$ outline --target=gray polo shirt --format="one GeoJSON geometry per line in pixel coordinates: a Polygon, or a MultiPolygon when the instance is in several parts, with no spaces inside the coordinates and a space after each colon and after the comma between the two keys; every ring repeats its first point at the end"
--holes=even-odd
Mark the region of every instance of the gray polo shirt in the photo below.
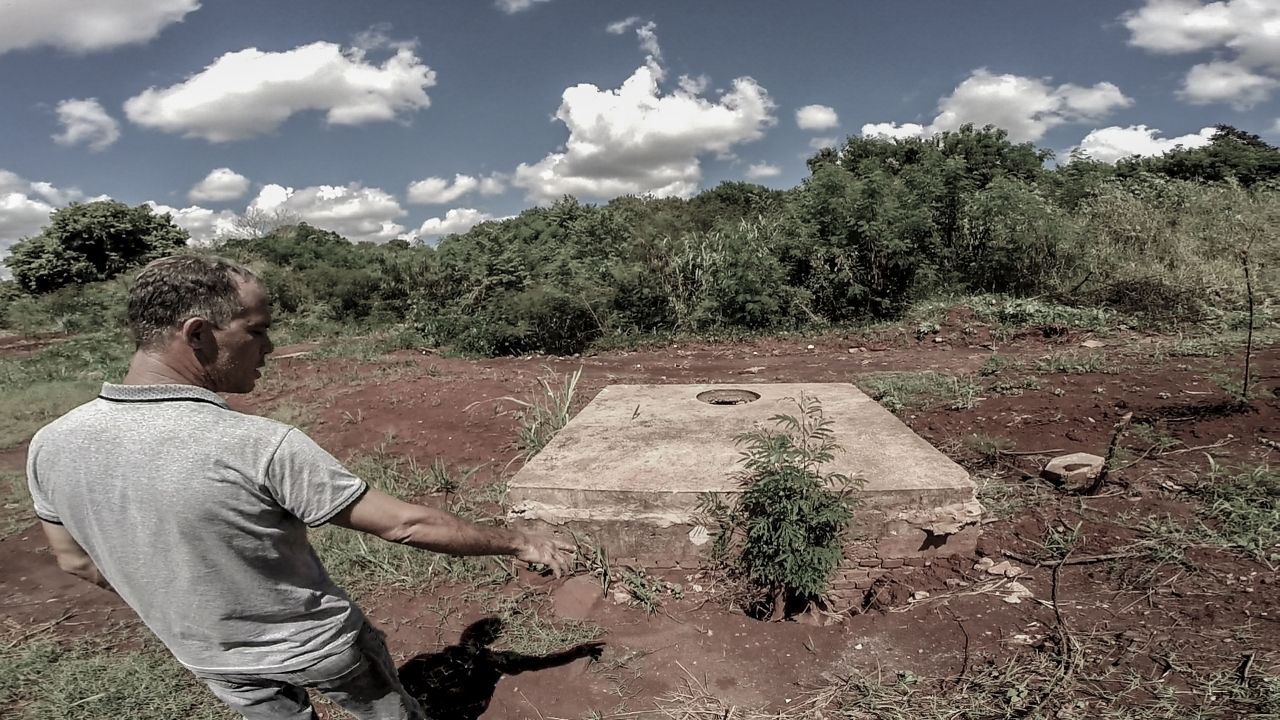
{"type": "Polygon", "coordinates": [[[276,421],[232,411],[219,395],[198,387],[181,385],[126,386],[107,383],[98,398],[69,412],[37,433],[30,445],[27,474],[36,514],[44,521],[63,525],[92,559],[104,577],[183,664],[197,671],[245,673],[287,672],[301,669],[349,647],[364,620],[362,614],[328,576],[307,539],[307,528],[322,525],[359,498],[368,487],[301,431],[276,421]]]}

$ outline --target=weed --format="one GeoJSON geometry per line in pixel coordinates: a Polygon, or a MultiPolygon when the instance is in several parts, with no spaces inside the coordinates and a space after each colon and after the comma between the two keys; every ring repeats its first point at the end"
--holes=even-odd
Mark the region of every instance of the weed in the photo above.
{"type": "Polygon", "coordinates": [[[42,426],[95,396],[104,381],[118,380],[125,371],[132,348],[122,335],[99,333],[58,342],[29,357],[0,358],[0,449],[11,448],[27,440],[42,426]]]}
{"type": "Polygon", "coordinates": [[[771,418],[777,429],[760,429],[737,436],[737,443],[746,446],[738,479],[743,489],[730,515],[732,528],[742,534],[738,567],[747,580],[767,595],[761,607],[771,607],[774,620],[783,618],[791,601],[810,602],[827,590],[828,580],[842,556],[842,544],[856,499],[850,493],[862,487],[862,481],[842,474],[823,472],[822,466],[831,462],[840,448],[835,441],[831,421],[824,417],[819,400],[803,396],[797,401],[799,416],[776,415],[771,418]]]}
{"type": "Polygon", "coordinates": [[[101,382],[68,380],[60,382],[40,382],[25,386],[4,388],[0,393],[0,449],[13,448],[28,440],[43,426],[76,407],[93,399],[101,389],[101,382]]]}
{"type": "Polygon", "coordinates": [[[998,380],[991,385],[989,391],[1002,395],[1013,396],[1019,396],[1026,390],[1037,390],[1041,388],[1041,381],[1037,378],[1030,375],[1019,380],[998,380]]]}
{"type": "Polygon", "coordinates": [[[153,639],[147,638],[137,650],[120,650],[107,638],[84,636],[71,645],[43,639],[0,647],[0,707],[15,720],[95,720],[103,718],[127,718],[131,720],[169,720],[174,717],[195,720],[229,720],[236,716],[223,706],[153,639]]]}
{"type": "Polygon", "coordinates": [[[7,473],[0,473],[0,540],[19,533],[31,526],[36,519],[32,510],[30,498],[24,473],[7,473]]]}
{"type": "Polygon", "coordinates": [[[663,581],[650,575],[642,569],[628,566],[623,568],[621,573],[617,575],[622,586],[630,596],[629,604],[642,608],[649,614],[656,613],[661,604],[661,599],[664,594],[668,594],[677,599],[683,598],[683,585],[663,581]]]}
{"type": "Polygon", "coordinates": [[[1021,328],[1055,326],[1095,331],[1107,330],[1115,327],[1125,321],[1116,312],[1102,308],[1080,308],[1048,302],[1037,299],[1005,299],[990,297],[973,299],[970,304],[976,315],[985,321],[994,322],[1009,328],[1021,328]]]}
{"type": "Polygon", "coordinates": [[[913,373],[890,373],[870,375],[859,378],[859,385],[886,408],[895,413],[908,409],[924,409],[936,406],[943,406],[955,410],[972,408],[978,403],[979,389],[971,378],[953,376],[931,372],[913,373]]]}
{"type": "MultiPolygon", "coordinates": [[[[473,499],[476,503],[494,505],[501,507],[507,507],[508,485],[506,479],[499,479],[487,485],[481,486],[474,489],[473,499]]],[[[473,474],[476,470],[471,471],[473,474]]]]}
{"type": "Polygon", "coordinates": [[[980,474],[976,477],[977,483],[977,498],[981,503],[986,516],[993,519],[1001,520],[1016,516],[1027,508],[1044,502],[1049,496],[1043,485],[1016,481],[1010,482],[994,474],[980,474]]]}
{"type": "Polygon", "coordinates": [[[577,551],[574,557],[573,575],[583,574],[598,577],[602,593],[607,593],[613,582],[614,577],[609,562],[607,549],[589,536],[580,536],[573,534],[577,551]]]}
{"type": "Polygon", "coordinates": [[[1020,363],[1016,360],[1010,357],[996,354],[987,357],[978,372],[979,376],[984,377],[991,377],[997,375],[1003,371],[1008,369],[1020,367],[1020,363]]]}
{"type": "Polygon", "coordinates": [[[1213,521],[1213,526],[1204,528],[1205,540],[1212,544],[1236,549],[1274,568],[1280,564],[1280,472],[1264,465],[1248,469],[1231,472],[1213,462],[1208,478],[1192,490],[1207,503],[1202,513],[1213,521]]]}
{"type": "Polygon", "coordinates": [[[1062,525],[1052,525],[1047,528],[1041,542],[1037,543],[1043,551],[1041,560],[1062,560],[1073,550],[1080,546],[1084,541],[1084,536],[1081,530],[1083,522],[1079,522],[1072,529],[1062,525]]]}
{"type": "MultiPolygon", "coordinates": [[[[516,443],[523,459],[527,461],[540,452],[553,437],[568,423],[571,409],[582,372],[580,369],[559,379],[550,369],[546,369],[546,374],[538,380],[539,391],[532,400],[526,400],[510,397],[501,397],[498,401],[510,401],[523,408],[518,415],[520,424],[516,443]]],[[[469,411],[481,403],[473,403],[465,409],[469,411]]]]}
{"type": "Polygon", "coordinates": [[[1105,355],[1101,353],[1081,353],[1074,351],[1055,352],[1036,363],[1040,371],[1064,374],[1114,373],[1119,371],[1107,364],[1105,355]]]}
{"type": "Polygon", "coordinates": [[[269,418],[305,431],[309,427],[315,413],[300,405],[286,401],[276,405],[263,415],[269,418]]]}
{"type": "Polygon", "coordinates": [[[427,471],[427,479],[430,492],[444,494],[446,498],[458,492],[463,486],[466,480],[475,473],[475,469],[466,472],[460,477],[455,476],[442,459],[437,458],[427,471]]]}
{"type": "Polygon", "coordinates": [[[622,572],[620,580],[630,597],[630,604],[643,608],[647,614],[654,614],[660,605],[660,599],[663,589],[663,583],[649,575],[642,569],[628,567],[622,572]]]}
{"type": "Polygon", "coordinates": [[[1137,587],[1146,586],[1165,566],[1174,565],[1193,570],[1185,559],[1185,548],[1200,544],[1195,532],[1180,524],[1168,515],[1164,516],[1144,518],[1136,528],[1140,535],[1139,539],[1127,547],[1127,550],[1140,553],[1146,558],[1148,565],[1133,584],[1137,587]]]}
{"type": "Polygon", "coordinates": [[[23,358],[0,358],[0,392],[26,385],[44,382],[50,383],[67,381],[88,380],[98,382],[116,380],[123,376],[132,352],[132,345],[121,335],[112,333],[81,336],[50,345],[35,355],[23,358]]]}
{"type": "Polygon", "coordinates": [[[1257,374],[1251,374],[1247,384],[1242,382],[1243,378],[1222,372],[1215,372],[1208,375],[1209,380],[1215,384],[1226,394],[1239,404],[1246,404],[1251,401],[1264,397],[1264,390],[1259,387],[1257,374]]]}
{"type": "Polygon", "coordinates": [[[917,324],[914,330],[914,334],[917,339],[923,339],[929,335],[938,333],[940,331],[940,327],[937,323],[931,322],[924,322],[917,324]]]}
{"type": "Polygon", "coordinates": [[[1148,678],[1106,662],[1118,651],[1117,642],[1100,633],[1086,636],[1072,652],[1024,652],[1003,661],[976,664],[958,678],[922,677],[909,671],[864,673],[854,670],[832,673],[821,687],[791,697],[784,709],[742,707],[718,698],[693,676],[681,687],[656,699],[662,718],[736,718],[740,720],[808,720],[812,718],[841,718],[845,720],[972,720],[993,718],[1041,718],[1117,720],[1226,720],[1244,717],[1271,718],[1280,713],[1280,678],[1259,672],[1242,681],[1232,667],[1179,667],[1179,672],[1148,678]]]}
{"type": "Polygon", "coordinates": [[[546,595],[526,590],[520,594],[501,598],[496,609],[504,627],[498,644],[505,649],[524,655],[544,656],[598,639],[604,633],[600,627],[590,622],[555,618],[545,611],[546,595]]]}
{"type": "Polygon", "coordinates": [[[1170,435],[1163,429],[1156,424],[1140,423],[1135,423],[1128,429],[1131,435],[1148,446],[1151,452],[1158,454],[1178,446],[1182,443],[1170,435]]]}
{"type": "Polygon", "coordinates": [[[964,437],[961,441],[961,446],[977,456],[982,464],[990,466],[997,465],[1002,458],[1003,454],[1012,451],[1015,446],[1014,442],[1008,438],[979,433],[975,433],[964,437]]]}

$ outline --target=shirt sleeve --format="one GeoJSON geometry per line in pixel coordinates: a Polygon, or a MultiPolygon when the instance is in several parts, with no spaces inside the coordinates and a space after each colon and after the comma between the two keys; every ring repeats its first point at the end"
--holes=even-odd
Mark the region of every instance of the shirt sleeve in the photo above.
{"type": "Polygon", "coordinates": [[[41,485],[38,478],[36,457],[38,453],[38,440],[33,439],[28,455],[26,469],[28,488],[32,500],[34,512],[39,519],[45,522],[61,525],[62,521],[58,513],[54,508],[52,500],[41,485]]]}
{"type": "Polygon", "coordinates": [[[268,490],[282,507],[311,527],[321,526],[361,497],[368,490],[368,485],[345,468],[340,462],[301,431],[294,428],[287,432],[267,468],[265,482],[268,490]]]}

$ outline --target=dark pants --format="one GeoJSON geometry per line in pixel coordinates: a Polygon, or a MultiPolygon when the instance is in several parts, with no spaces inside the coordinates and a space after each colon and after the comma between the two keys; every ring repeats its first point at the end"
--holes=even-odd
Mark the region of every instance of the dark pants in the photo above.
{"type": "Polygon", "coordinates": [[[386,647],[384,635],[366,621],[351,648],[299,671],[277,674],[251,675],[196,673],[217,697],[248,720],[311,720],[316,717],[307,694],[307,688],[315,688],[359,720],[423,720],[425,716],[418,702],[405,691],[399,681],[394,663],[386,647]]]}

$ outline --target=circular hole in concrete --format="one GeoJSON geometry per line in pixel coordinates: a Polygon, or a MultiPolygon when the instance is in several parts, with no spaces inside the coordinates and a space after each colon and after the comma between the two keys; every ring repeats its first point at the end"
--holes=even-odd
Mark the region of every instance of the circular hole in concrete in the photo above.
{"type": "Polygon", "coordinates": [[[696,396],[699,401],[715,405],[739,405],[749,403],[759,399],[760,395],[752,391],[736,389],[718,389],[701,392],[696,396]]]}

